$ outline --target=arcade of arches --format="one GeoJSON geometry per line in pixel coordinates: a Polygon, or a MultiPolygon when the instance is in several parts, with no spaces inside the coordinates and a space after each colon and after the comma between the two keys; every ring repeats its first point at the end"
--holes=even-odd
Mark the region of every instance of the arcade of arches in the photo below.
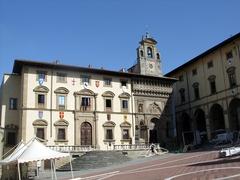
{"type": "Polygon", "coordinates": [[[220,104],[216,103],[214,104],[210,107],[208,117],[206,114],[203,109],[199,108],[195,110],[192,118],[187,112],[183,112],[178,116],[177,125],[177,129],[179,140],[182,140],[183,134],[189,132],[197,132],[197,130],[200,134],[204,134],[204,135],[207,140],[207,134],[209,134],[208,138],[213,138],[212,136],[216,130],[221,130],[219,129],[234,131],[239,131],[240,129],[240,99],[236,98],[235,98],[230,101],[228,108],[228,122],[225,122],[226,115],[225,117],[223,108],[220,104]],[[227,125],[225,124],[228,123],[227,125]]]}

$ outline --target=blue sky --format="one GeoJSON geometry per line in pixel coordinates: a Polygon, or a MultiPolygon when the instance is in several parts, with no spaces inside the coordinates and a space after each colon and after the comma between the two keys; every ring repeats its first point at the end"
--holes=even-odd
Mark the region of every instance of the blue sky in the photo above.
{"type": "Polygon", "coordinates": [[[81,66],[88,66],[88,63],[97,68],[104,67],[105,69],[118,70],[124,67],[129,67],[133,65],[136,60],[136,49],[142,36],[146,31],[150,32],[151,36],[157,40],[162,59],[163,67],[163,72],[166,73],[234,34],[238,33],[240,29],[240,22],[239,24],[240,13],[239,9],[240,5],[240,0],[202,0],[200,1],[188,0],[84,0],[0,0],[0,74],[11,73],[14,59],[25,59],[51,62],[55,60],[60,60],[60,63],[81,66]]]}

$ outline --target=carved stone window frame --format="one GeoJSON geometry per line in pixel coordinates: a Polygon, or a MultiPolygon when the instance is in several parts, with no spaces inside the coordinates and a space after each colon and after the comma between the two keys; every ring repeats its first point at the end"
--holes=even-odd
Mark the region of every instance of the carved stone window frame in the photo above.
{"type": "Polygon", "coordinates": [[[115,142],[115,133],[114,132],[116,124],[112,121],[107,121],[103,124],[104,132],[104,140],[102,141],[110,143],[112,142],[115,142]],[[107,136],[107,130],[111,130],[112,132],[112,136],[113,138],[112,139],[108,139],[106,138],[107,136]]]}
{"type": "Polygon", "coordinates": [[[131,132],[131,124],[129,122],[125,121],[126,122],[122,122],[120,125],[121,131],[121,142],[130,142],[131,140],[131,134],[130,136],[131,132]],[[128,132],[129,138],[125,139],[127,138],[124,138],[124,133],[123,135],[124,131],[124,130],[128,130],[128,132]]]}
{"type": "Polygon", "coordinates": [[[93,103],[97,103],[94,100],[94,96],[97,96],[97,94],[96,94],[92,91],[88,89],[83,89],[77,92],[74,92],[75,100],[76,101],[75,105],[75,109],[80,111],[83,112],[88,112],[92,111],[95,104],[93,103]],[[86,107],[83,107],[81,106],[82,102],[82,97],[85,97],[90,98],[91,105],[86,107]]]}
{"type": "Polygon", "coordinates": [[[114,107],[113,105],[114,105],[113,101],[115,94],[113,92],[109,91],[105,91],[102,95],[104,102],[104,111],[108,112],[112,112],[114,107]],[[106,107],[106,100],[111,100],[111,108],[106,107]]]}
{"type": "Polygon", "coordinates": [[[4,131],[5,137],[4,135],[5,139],[4,137],[5,141],[4,142],[5,146],[13,146],[17,144],[17,138],[18,130],[18,126],[13,124],[9,124],[5,126],[5,133],[4,131]],[[6,143],[8,142],[9,133],[15,133],[15,142],[14,143],[16,144],[10,144],[6,143]]]}
{"type": "Polygon", "coordinates": [[[194,82],[192,86],[194,91],[194,96],[195,100],[201,99],[200,98],[200,93],[199,88],[199,84],[200,83],[196,82],[195,83],[194,82]]]}
{"type": "Polygon", "coordinates": [[[49,91],[49,89],[45,86],[38,86],[33,89],[33,90],[35,93],[35,106],[36,108],[43,109],[47,108],[47,95],[49,91]],[[39,104],[38,101],[38,95],[44,95],[44,104],[39,104]]]}
{"type": "Polygon", "coordinates": [[[37,129],[39,128],[43,128],[44,130],[44,139],[42,139],[38,138],[43,142],[47,142],[47,130],[48,122],[46,120],[40,119],[36,119],[38,120],[35,120],[32,124],[34,128],[34,133],[37,138],[37,129]]]}
{"type": "Polygon", "coordinates": [[[129,112],[129,104],[130,94],[125,92],[119,95],[120,102],[121,112],[129,112]],[[127,101],[127,108],[123,108],[123,101],[127,101]]]}
{"type": "Polygon", "coordinates": [[[69,123],[68,121],[64,119],[61,119],[59,120],[54,123],[55,129],[55,140],[53,140],[57,143],[62,143],[67,144],[68,140],[68,129],[69,123]],[[65,131],[65,139],[58,139],[59,128],[60,129],[64,129],[65,131]]]}
{"type": "Polygon", "coordinates": [[[216,85],[216,76],[214,75],[212,75],[208,77],[209,82],[210,92],[211,94],[215,94],[217,92],[216,85]]]}
{"type": "Polygon", "coordinates": [[[64,87],[61,87],[57,88],[54,92],[56,95],[56,109],[62,110],[67,109],[67,96],[69,92],[70,91],[66,88],[64,87]],[[59,103],[59,98],[60,96],[64,96],[64,106],[60,106],[59,103]]]}
{"type": "Polygon", "coordinates": [[[236,67],[232,66],[231,68],[230,66],[227,70],[228,77],[229,81],[229,87],[232,88],[236,87],[237,85],[236,73],[235,70],[236,72],[236,67]]]}

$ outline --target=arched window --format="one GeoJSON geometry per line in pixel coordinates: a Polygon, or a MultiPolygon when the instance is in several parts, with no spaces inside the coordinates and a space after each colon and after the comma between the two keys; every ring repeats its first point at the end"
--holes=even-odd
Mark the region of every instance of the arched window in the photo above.
{"type": "Polygon", "coordinates": [[[140,50],[140,56],[143,57],[143,52],[144,51],[140,50]]]}
{"type": "Polygon", "coordinates": [[[152,58],[153,56],[152,48],[150,47],[148,47],[147,50],[147,54],[148,58],[152,58]]]}
{"type": "Polygon", "coordinates": [[[159,53],[155,54],[157,55],[157,59],[160,59],[160,57],[159,53]]]}

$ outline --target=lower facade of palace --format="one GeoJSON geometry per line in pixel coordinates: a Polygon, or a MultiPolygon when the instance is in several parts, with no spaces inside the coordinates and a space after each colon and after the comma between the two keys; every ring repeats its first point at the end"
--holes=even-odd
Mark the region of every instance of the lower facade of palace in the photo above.
{"type": "Polygon", "coordinates": [[[87,68],[77,68],[59,64],[16,60],[14,66],[14,74],[5,74],[1,91],[2,97],[1,120],[4,127],[4,141],[6,147],[11,147],[21,140],[27,141],[36,136],[48,146],[70,146],[89,147],[104,150],[112,149],[117,145],[126,145],[156,143],[160,143],[165,144],[173,135],[168,128],[173,124],[172,120],[169,115],[167,108],[171,107],[169,99],[172,92],[173,83],[177,80],[170,78],[158,77],[122,72],[116,72],[87,68]]]}

